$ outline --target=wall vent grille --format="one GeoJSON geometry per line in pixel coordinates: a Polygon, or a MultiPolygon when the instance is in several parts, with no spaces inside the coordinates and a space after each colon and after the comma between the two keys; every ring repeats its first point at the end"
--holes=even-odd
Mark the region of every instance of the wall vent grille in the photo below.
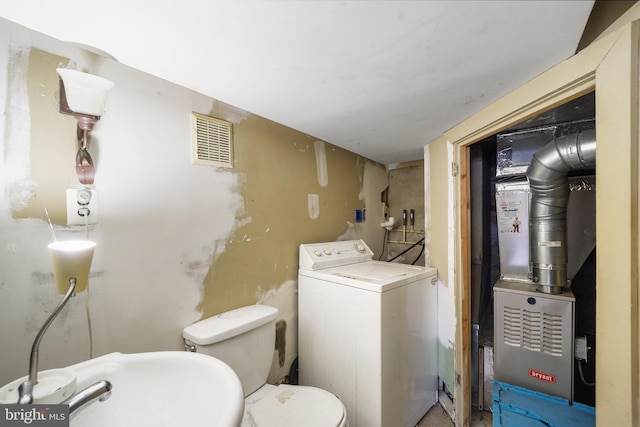
{"type": "Polygon", "coordinates": [[[191,117],[191,140],[192,144],[191,155],[191,159],[193,164],[230,168],[234,167],[233,166],[232,135],[232,125],[228,122],[198,113],[192,112],[191,117]]]}

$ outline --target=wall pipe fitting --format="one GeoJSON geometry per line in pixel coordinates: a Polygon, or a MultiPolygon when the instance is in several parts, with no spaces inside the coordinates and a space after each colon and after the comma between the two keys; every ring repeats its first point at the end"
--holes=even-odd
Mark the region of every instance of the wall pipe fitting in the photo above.
{"type": "Polygon", "coordinates": [[[567,209],[570,192],[568,182],[568,171],[595,167],[596,151],[595,128],[557,138],[535,153],[526,173],[530,185],[531,197],[529,216],[529,233],[530,259],[532,270],[532,279],[540,292],[551,294],[559,294],[567,283],[567,209]]]}
{"type": "Polygon", "coordinates": [[[402,227],[403,225],[402,232],[402,240],[406,242],[406,238],[407,216],[407,210],[403,210],[402,217],[402,227]]]}

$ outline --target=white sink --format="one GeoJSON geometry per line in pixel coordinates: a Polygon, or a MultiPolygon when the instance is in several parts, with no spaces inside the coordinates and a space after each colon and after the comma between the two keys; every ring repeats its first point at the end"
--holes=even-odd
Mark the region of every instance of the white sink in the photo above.
{"type": "Polygon", "coordinates": [[[71,422],[71,426],[94,427],[138,427],[143,426],[164,427],[186,426],[193,427],[239,427],[244,411],[244,393],[239,379],[230,367],[218,359],[200,354],[178,351],[165,351],[133,354],[113,353],[67,367],[76,373],[78,391],[103,379],[112,382],[111,398],[103,402],[96,402],[79,413],[71,422]]]}

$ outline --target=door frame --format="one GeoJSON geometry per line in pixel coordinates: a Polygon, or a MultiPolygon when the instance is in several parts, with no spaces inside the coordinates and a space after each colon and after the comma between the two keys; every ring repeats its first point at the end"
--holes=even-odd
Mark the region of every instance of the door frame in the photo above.
{"type": "Polygon", "coordinates": [[[471,144],[590,92],[596,90],[597,186],[596,202],[597,276],[596,326],[597,348],[596,375],[597,425],[631,426],[640,418],[640,364],[639,357],[640,329],[638,325],[638,271],[640,239],[638,221],[638,102],[638,22],[634,21],[606,34],[579,53],[552,68],[458,125],[425,147],[425,180],[429,180],[432,191],[426,195],[432,208],[446,199],[447,209],[453,213],[453,231],[434,214],[432,220],[427,222],[427,230],[435,230],[439,227],[449,228],[445,238],[435,233],[429,248],[434,266],[438,268],[441,280],[452,285],[455,298],[454,395],[455,422],[457,426],[469,426],[471,418],[470,329],[470,267],[469,172],[468,151],[471,144]],[[446,177],[447,186],[446,195],[434,195],[432,182],[444,180],[439,165],[452,163],[454,173],[446,177]]]}

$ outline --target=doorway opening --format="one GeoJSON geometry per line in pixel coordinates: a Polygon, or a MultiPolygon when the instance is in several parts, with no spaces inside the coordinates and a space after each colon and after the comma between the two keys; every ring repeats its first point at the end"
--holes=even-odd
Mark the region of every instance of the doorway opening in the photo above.
{"type": "MultiPolygon", "coordinates": [[[[496,313],[503,317],[503,311],[495,306],[494,287],[499,283],[531,284],[536,297],[530,260],[529,209],[531,194],[526,173],[534,154],[555,139],[595,129],[595,92],[591,92],[478,142],[468,147],[470,215],[470,319],[471,403],[474,410],[490,412],[492,408],[492,382],[496,377],[495,354],[496,346],[504,345],[504,325],[501,317],[497,323],[496,313]]],[[[571,324],[566,326],[571,332],[570,354],[562,371],[566,375],[571,401],[595,407],[595,251],[595,168],[582,168],[568,171],[570,193],[567,210],[567,269],[568,283],[564,290],[574,298],[570,316],[571,324]]],[[[538,336],[538,330],[524,328],[517,337],[518,342],[509,342],[505,348],[524,347],[533,352],[545,352],[543,335],[538,336]]],[[[513,385],[532,388],[526,378],[522,378],[522,383],[513,385]]],[[[520,381],[519,377],[508,374],[511,383],[520,381]]],[[[510,368],[504,362],[501,373],[510,368]]]]}

